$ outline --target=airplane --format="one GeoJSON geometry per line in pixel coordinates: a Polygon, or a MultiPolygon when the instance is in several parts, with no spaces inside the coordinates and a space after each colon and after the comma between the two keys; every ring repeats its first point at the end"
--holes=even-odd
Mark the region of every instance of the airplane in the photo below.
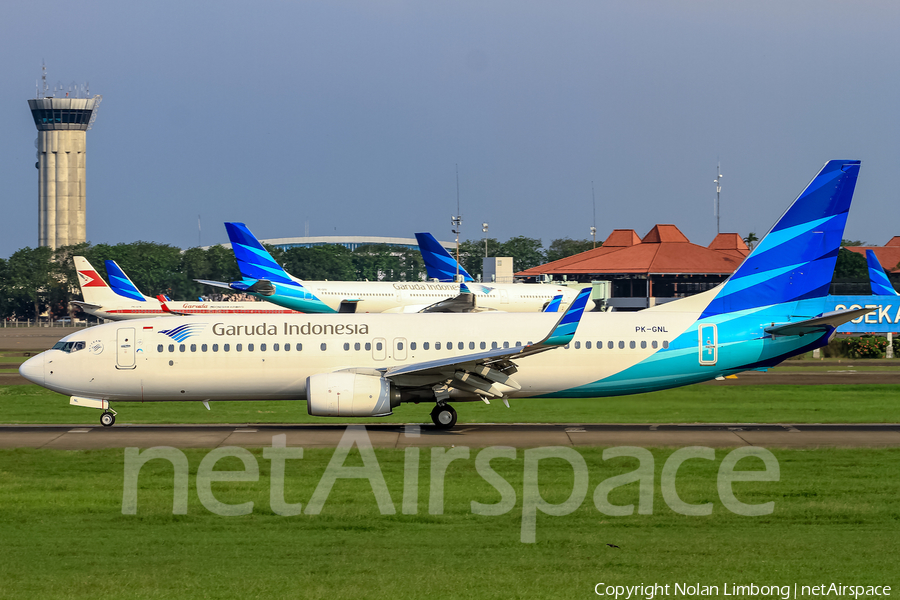
{"type": "Polygon", "coordinates": [[[872,249],[866,251],[867,264],[872,295],[868,296],[828,296],[829,307],[834,310],[839,310],[865,308],[873,309],[870,314],[863,315],[843,324],[837,329],[838,333],[852,333],[887,334],[890,342],[893,333],[900,332],[900,296],[891,283],[872,249]]]}
{"type": "Polygon", "coordinates": [[[461,277],[463,282],[471,282],[475,280],[442,245],[430,233],[414,233],[430,280],[445,281],[456,281],[457,277],[461,277]]]}
{"type": "MultiPolygon", "coordinates": [[[[456,296],[460,289],[458,283],[436,282],[379,282],[303,281],[288,274],[275,260],[243,223],[225,223],[243,280],[230,283],[205,280],[195,280],[208,285],[245,292],[283,307],[307,313],[381,313],[413,313],[425,310],[434,303],[456,296]]],[[[490,309],[507,312],[541,312],[556,294],[563,296],[562,306],[568,306],[577,295],[577,291],[566,286],[549,284],[483,284],[469,283],[469,288],[475,296],[477,306],[481,309],[490,309]]]]}
{"type": "Polygon", "coordinates": [[[72,300],[71,304],[78,306],[87,313],[100,318],[114,321],[177,315],[224,314],[269,315],[282,315],[295,314],[292,310],[275,307],[268,303],[254,302],[215,302],[197,301],[173,302],[167,299],[161,303],[160,297],[154,298],[142,294],[130,279],[113,260],[105,260],[106,271],[112,285],[108,285],[84,256],[73,257],[83,301],[72,300]]]}
{"type": "Polygon", "coordinates": [[[101,424],[108,426],[116,421],[110,402],[179,401],[209,402],[219,400],[306,400],[309,415],[346,418],[387,416],[403,402],[432,404],[431,418],[437,428],[451,428],[458,419],[451,402],[507,400],[519,397],[602,397],[648,392],[692,384],[750,370],[767,370],[785,359],[827,345],[840,324],[872,311],[866,308],[826,312],[826,300],[861,161],[829,160],[730,278],[714,289],[638,312],[583,312],[591,290],[583,289],[560,318],[551,313],[306,314],[269,317],[230,315],[177,317],[100,325],[65,337],[52,348],[22,363],[19,373],[29,381],[70,396],[70,404],[102,409],[101,424]]]}

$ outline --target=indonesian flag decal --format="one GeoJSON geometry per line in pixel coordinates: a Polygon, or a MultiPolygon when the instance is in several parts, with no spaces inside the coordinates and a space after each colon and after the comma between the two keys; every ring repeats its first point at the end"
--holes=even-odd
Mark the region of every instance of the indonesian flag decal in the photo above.
{"type": "Polygon", "coordinates": [[[77,271],[82,287],[107,287],[106,284],[96,271],[91,270],[77,271]]]}

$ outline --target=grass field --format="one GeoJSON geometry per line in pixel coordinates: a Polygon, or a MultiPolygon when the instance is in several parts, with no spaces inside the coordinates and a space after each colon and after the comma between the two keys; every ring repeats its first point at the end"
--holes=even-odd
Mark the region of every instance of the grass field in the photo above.
{"type": "MultiPolygon", "coordinates": [[[[728,450],[717,450],[716,461],[690,460],[678,471],[677,492],[685,502],[713,502],[712,515],[699,517],[679,515],[668,507],[660,491],[660,471],[671,450],[652,449],[655,465],[653,514],[614,517],[599,513],[591,499],[598,482],[637,467],[635,459],[601,460],[601,449],[581,449],[591,477],[586,499],[574,513],[564,516],[537,515],[536,544],[521,544],[523,489],[523,450],[514,459],[496,459],[490,464],[515,490],[516,506],[506,515],[491,517],[473,514],[469,502],[497,503],[502,496],[475,471],[475,456],[453,462],[446,470],[444,514],[429,514],[430,467],[428,450],[421,453],[417,514],[399,514],[404,488],[404,451],[376,450],[377,459],[398,514],[381,515],[367,480],[337,480],[320,515],[275,516],[269,505],[269,461],[253,452],[260,469],[259,481],[212,484],[217,499],[226,503],[255,502],[251,515],[223,517],[207,511],[197,499],[195,472],[206,451],[186,450],[190,465],[188,514],[173,515],[172,466],[161,460],[147,462],[140,474],[137,515],[122,515],[123,450],[72,452],[41,450],[0,450],[0,598],[575,598],[594,598],[594,584],[629,585],[659,583],[790,585],[841,583],[900,587],[896,558],[900,553],[900,450],[774,450],[780,467],[780,481],[734,483],[736,497],[747,503],[775,502],[773,513],[762,517],[737,516],[724,508],[716,490],[716,469],[728,450]]],[[[287,460],[285,500],[306,507],[334,451],[306,449],[302,460],[287,460]]],[[[540,462],[540,492],[547,502],[562,503],[573,489],[572,469],[559,458],[540,462]]],[[[611,503],[624,506],[639,501],[636,482],[616,489],[610,496],[611,503]]],[[[218,469],[240,469],[237,458],[220,461],[218,469]]],[[[347,465],[362,465],[356,449],[347,458],[347,465]]]]}
{"type": "MultiPolygon", "coordinates": [[[[512,399],[508,410],[498,400],[489,405],[478,402],[456,404],[460,423],[555,422],[559,423],[626,422],[896,422],[900,421],[900,385],[744,386],[694,385],[650,394],[592,399],[512,399]]],[[[211,402],[209,412],[198,402],[146,403],[118,403],[113,406],[119,413],[116,422],[153,424],[174,423],[335,423],[334,419],[307,416],[305,401],[288,402],[211,402]]],[[[35,385],[0,386],[0,423],[38,423],[97,424],[101,411],[70,406],[66,397],[35,385]]],[[[360,423],[412,422],[417,423],[429,422],[430,405],[403,404],[390,417],[354,420],[360,423]]]]}

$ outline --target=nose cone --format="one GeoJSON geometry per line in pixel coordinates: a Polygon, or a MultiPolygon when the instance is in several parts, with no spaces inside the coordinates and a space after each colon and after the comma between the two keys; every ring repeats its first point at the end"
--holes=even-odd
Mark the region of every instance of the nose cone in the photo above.
{"type": "Polygon", "coordinates": [[[20,365],[19,370],[20,375],[29,381],[39,385],[44,385],[44,353],[42,353],[29,359],[20,365]]]}

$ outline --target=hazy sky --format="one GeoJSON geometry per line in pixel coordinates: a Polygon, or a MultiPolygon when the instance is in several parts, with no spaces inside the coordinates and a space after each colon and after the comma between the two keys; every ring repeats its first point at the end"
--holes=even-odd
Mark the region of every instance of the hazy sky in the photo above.
{"type": "Polygon", "coordinates": [[[243,220],[261,238],[309,235],[376,235],[410,237],[417,231],[431,231],[441,240],[451,240],[449,217],[456,212],[457,163],[464,238],[480,239],[482,221],[490,222],[490,237],[588,238],[592,219],[591,182],[595,185],[598,240],[617,228],[633,228],[642,236],[656,223],[674,223],[694,242],[707,245],[716,234],[713,205],[717,159],[723,171],[722,230],[762,235],[829,158],[860,159],[864,162],[846,236],[880,245],[900,233],[896,176],[900,161],[900,3],[893,1],[674,1],[232,2],[81,2],[5,0],[0,6],[0,107],[6,116],[0,142],[0,258],[37,243],[36,131],[27,106],[45,60],[52,85],[88,82],[104,98],[94,127],[88,134],[87,229],[90,242],[157,241],[187,248],[198,243],[197,218],[202,215],[204,245],[227,241],[222,221],[243,220]]]}

